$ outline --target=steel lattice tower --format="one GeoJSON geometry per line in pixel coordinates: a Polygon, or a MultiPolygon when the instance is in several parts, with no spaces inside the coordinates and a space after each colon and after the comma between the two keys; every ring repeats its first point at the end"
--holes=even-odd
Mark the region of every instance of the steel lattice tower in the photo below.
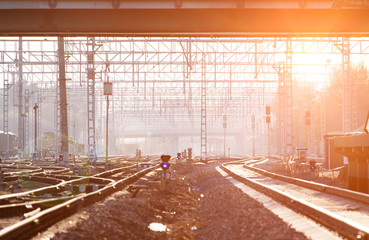
{"type": "Polygon", "coordinates": [[[285,153],[288,154],[293,154],[294,145],[293,118],[293,99],[292,72],[292,42],[290,38],[289,37],[286,41],[286,58],[285,81],[285,135],[286,143],[285,148],[286,146],[285,153]]]}
{"type": "Polygon", "coordinates": [[[351,131],[352,124],[351,119],[351,102],[350,77],[350,45],[349,38],[345,37],[343,38],[342,39],[342,50],[341,48],[342,54],[342,77],[343,89],[342,94],[343,118],[342,116],[343,124],[343,132],[345,133],[351,131]]]}
{"type": "Polygon", "coordinates": [[[4,79],[4,85],[3,92],[4,100],[3,104],[4,114],[4,123],[3,121],[4,127],[4,133],[6,137],[7,135],[7,140],[5,148],[6,150],[6,154],[5,158],[8,158],[9,154],[9,138],[8,117],[8,106],[9,108],[8,101],[8,90],[9,88],[8,79],[4,79]]]}
{"type": "Polygon", "coordinates": [[[206,104],[206,77],[205,54],[203,54],[202,59],[202,63],[201,88],[201,161],[206,161],[207,159],[207,133],[206,104]]]}
{"type": "Polygon", "coordinates": [[[87,104],[88,126],[88,160],[93,163],[96,159],[96,152],[95,129],[95,65],[94,61],[95,49],[95,38],[89,38],[87,44],[87,104]]]}

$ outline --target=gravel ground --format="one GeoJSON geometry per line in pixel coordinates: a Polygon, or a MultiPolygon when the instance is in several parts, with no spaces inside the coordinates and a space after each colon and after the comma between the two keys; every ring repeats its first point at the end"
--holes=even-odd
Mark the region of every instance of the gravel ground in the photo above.
{"type": "Polygon", "coordinates": [[[216,170],[217,163],[210,164],[178,165],[172,164],[176,178],[170,191],[163,191],[159,189],[154,174],[136,183],[149,187],[142,190],[133,198],[133,194],[126,191],[119,192],[111,196],[104,201],[85,208],[74,215],[56,224],[43,233],[33,239],[307,239],[304,235],[292,229],[285,223],[255,200],[249,197],[219,174],[216,170]],[[155,232],[148,229],[149,224],[154,222],[164,224],[168,229],[163,232],[155,232]]]}

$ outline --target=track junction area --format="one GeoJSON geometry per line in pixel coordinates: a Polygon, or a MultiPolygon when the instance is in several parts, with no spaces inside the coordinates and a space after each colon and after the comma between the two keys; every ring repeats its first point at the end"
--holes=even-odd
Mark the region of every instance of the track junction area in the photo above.
{"type": "MultiPolygon", "coordinates": [[[[226,160],[221,157],[212,157],[205,163],[196,158],[191,162],[173,158],[169,160],[170,170],[161,170],[159,156],[150,156],[139,159],[131,157],[112,157],[106,165],[89,166],[90,176],[84,176],[76,174],[68,168],[46,166],[45,161],[36,165],[31,161],[10,172],[11,161],[2,164],[2,169],[7,169],[5,184],[13,186],[28,186],[21,188],[8,188],[0,197],[1,225],[0,235],[2,239],[53,239],[57,238],[74,239],[86,238],[97,239],[230,239],[287,239],[367,239],[369,235],[368,216],[369,195],[348,190],[346,178],[343,171],[335,174],[322,170],[318,173],[305,172],[298,175],[289,171],[284,161],[275,157],[259,157],[236,156],[226,160]],[[162,171],[170,171],[171,175],[163,186],[162,171]]],[[[83,160],[78,160],[78,164],[82,164],[83,160]]],[[[20,166],[19,161],[12,161],[20,166]]]]}

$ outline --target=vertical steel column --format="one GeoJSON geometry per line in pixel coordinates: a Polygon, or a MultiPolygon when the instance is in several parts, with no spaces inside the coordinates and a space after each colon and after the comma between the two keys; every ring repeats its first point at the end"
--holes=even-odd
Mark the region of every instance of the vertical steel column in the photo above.
{"type": "Polygon", "coordinates": [[[37,157],[37,110],[38,106],[36,102],[35,105],[33,108],[35,111],[35,143],[34,141],[35,145],[34,151],[36,154],[37,157]]]}
{"type": "Polygon", "coordinates": [[[285,149],[286,144],[285,133],[285,109],[286,111],[285,104],[285,67],[283,62],[281,62],[277,65],[273,67],[276,71],[278,75],[279,82],[278,89],[278,119],[277,140],[277,144],[278,152],[281,156],[286,154],[285,149]]]}
{"type": "Polygon", "coordinates": [[[314,108],[310,107],[310,130],[309,128],[310,132],[310,153],[315,153],[316,155],[315,148],[316,150],[315,139],[315,121],[314,119],[315,115],[313,111],[311,110],[314,108]]]}
{"type": "Polygon", "coordinates": [[[34,122],[34,130],[35,128],[34,133],[34,152],[36,153],[36,157],[38,155],[38,151],[37,146],[38,139],[36,138],[38,138],[37,123],[37,112],[38,106],[36,102],[33,108],[34,110],[34,117],[35,115],[34,122]]]}
{"type": "Polygon", "coordinates": [[[23,143],[23,120],[22,116],[23,106],[23,87],[22,83],[23,73],[23,44],[22,37],[19,37],[19,50],[18,69],[18,81],[19,84],[18,89],[18,158],[20,158],[19,154],[23,151],[24,148],[23,143]]]}
{"type": "Polygon", "coordinates": [[[106,160],[105,164],[108,164],[108,153],[109,147],[108,149],[109,143],[109,127],[107,126],[109,126],[108,122],[109,124],[109,95],[105,96],[107,97],[106,108],[106,157],[105,162],[106,160]]]}
{"type": "Polygon", "coordinates": [[[279,150],[280,148],[280,154],[283,155],[287,154],[285,146],[286,146],[286,136],[285,132],[286,124],[286,116],[285,111],[286,113],[285,103],[286,95],[285,90],[286,92],[285,85],[285,67],[284,64],[282,70],[279,74],[279,112],[280,118],[279,125],[279,131],[280,145],[279,150]]]}
{"type": "Polygon", "coordinates": [[[202,60],[201,89],[201,159],[199,160],[206,162],[207,160],[207,138],[206,113],[206,73],[205,58],[205,54],[202,55],[202,60]]]}
{"type": "Polygon", "coordinates": [[[358,98],[356,81],[355,80],[351,80],[351,107],[352,113],[351,111],[352,117],[352,125],[351,129],[354,131],[357,131],[358,129],[358,125],[357,127],[358,122],[357,118],[358,106],[358,98]]]}
{"type": "Polygon", "coordinates": [[[56,81],[56,85],[55,90],[56,91],[55,96],[55,115],[54,124],[55,142],[55,149],[54,147],[55,156],[58,156],[60,153],[60,142],[59,138],[61,134],[60,133],[60,100],[59,85],[59,81],[56,81]]]}
{"type": "Polygon", "coordinates": [[[88,158],[89,162],[96,162],[96,151],[95,130],[95,71],[94,73],[95,68],[94,64],[95,44],[95,38],[88,38],[87,43],[87,97],[88,129],[88,158]]]}
{"type": "Polygon", "coordinates": [[[9,138],[8,119],[8,106],[9,108],[8,101],[8,96],[9,98],[8,91],[9,88],[8,79],[4,79],[4,86],[3,90],[4,102],[3,101],[4,120],[3,125],[4,123],[4,132],[7,139],[4,149],[6,149],[6,153],[5,158],[8,159],[9,155],[9,138]]]}
{"type": "Polygon", "coordinates": [[[293,98],[292,75],[292,43],[291,38],[287,38],[286,43],[286,58],[285,81],[285,141],[286,139],[285,152],[287,154],[293,154],[294,145],[293,120],[293,98]]]}
{"type": "Polygon", "coordinates": [[[24,126],[25,138],[25,144],[26,148],[25,149],[27,150],[26,153],[29,153],[30,148],[29,145],[29,106],[30,94],[29,89],[25,89],[25,116],[24,120],[25,122],[24,126]]]}
{"type": "MultiPolygon", "coordinates": [[[[358,99],[356,79],[352,79],[349,72],[347,73],[350,89],[349,88],[350,97],[351,103],[350,101],[351,107],[351,131],[357,131],[358,129],[358,125],[357,127],[358,122],[357,118],[358,104],[358,99]]],[[[348,62],[347,65],[348,65],[348,69],[350,69],[350,42],[348,37],[347,39],[347,47],[345,47],[347,56],[346,58],[348,62]]]]}
{"type": "Polygon", "coordinates": [[[37,133],[39,137],[38,142],[38,147],[40,151],[41,156],[42,158],[42,145],[43,147],[42,138],[42,116],[41,118],[42,110],[42,100],[43,102],[42,96],[42,92],[38,93],[38,107],[37,126],[38,133],[37,133]]]}
{"type": "Polygon", "coordinates": [[[322,154],[324,157],[324,137],[326,134],[326,99],[324,94],[322,95],[321,96],[321,129],[321,135],[320,137],[321,141],[320,145],[320,149],[323,149],[323,154],[322,154]]]}
{"type": "Polygon", "coordinates": [[[351,100],[350,79],[349,73],[350,69],[350,47],[349,38],[347,37],[343,37],[342,40],[342,50],[341,48],[342,54],[342,81],[343,85],[342,96],[343,118],[342,116],[343,122],[343,132],[345,133],[351,131],[352,124],[351,119],[351,100]]]}
{"type": "Polygon", "coordinates": [[[66,83],[65,70],[64,41],[64,37],[58,37],[58,44],[59,76],[59,80],[60,102],[60,117],[61,146],[61,152],[63,155],[63,164],[69,165],[69,144],[68,129],[67,100],[66,83]]]}

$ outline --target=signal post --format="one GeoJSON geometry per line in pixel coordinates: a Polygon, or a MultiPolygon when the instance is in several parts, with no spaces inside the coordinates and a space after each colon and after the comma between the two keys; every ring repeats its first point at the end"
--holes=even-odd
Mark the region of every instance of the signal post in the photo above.
{"type": "Polygon", "coordinates": [[[171,157],[170,155],[161,155],[161,159],[162,161],[160,165],[161,169],[162,167],[162,172],[158,173],[161,175],[159,175],[161,179],[161,188],[162,190],[166,190],[169,183],[172,175],[172,171],[171,170],[169,161],[171,157]]]}

